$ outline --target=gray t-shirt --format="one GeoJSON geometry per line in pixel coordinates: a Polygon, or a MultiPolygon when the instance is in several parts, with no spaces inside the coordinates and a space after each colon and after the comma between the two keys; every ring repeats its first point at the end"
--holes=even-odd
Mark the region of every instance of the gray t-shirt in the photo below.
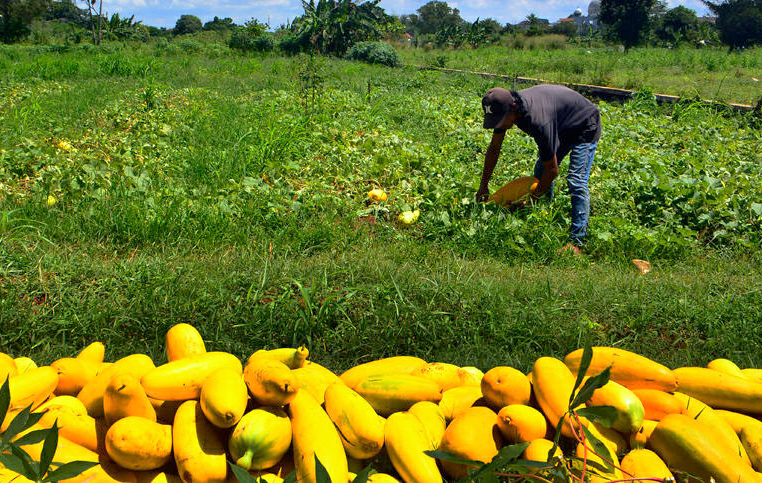
{"type": "Polygon", "coordinates": [[[573,145],[599,141],[601,134],[600,114],[596,105],[574,90],[560,85],[538,85],[518,92],[519,111],[524,115],[515,122],[516,126],[534,139],[539,149],[540,160],[547,161],[557,154],[559,163],[573,145]]]}

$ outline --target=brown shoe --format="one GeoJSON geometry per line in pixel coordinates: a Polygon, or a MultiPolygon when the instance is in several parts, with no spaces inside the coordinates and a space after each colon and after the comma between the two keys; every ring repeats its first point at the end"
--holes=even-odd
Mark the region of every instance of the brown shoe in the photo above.
{"type": "Polygon", "coordinates": [[[570,242],[560,249],[559,248],[558,254],[561,255],[569,253],[575,256],[583,254],[582,253],[582,248],[570,242]]]}

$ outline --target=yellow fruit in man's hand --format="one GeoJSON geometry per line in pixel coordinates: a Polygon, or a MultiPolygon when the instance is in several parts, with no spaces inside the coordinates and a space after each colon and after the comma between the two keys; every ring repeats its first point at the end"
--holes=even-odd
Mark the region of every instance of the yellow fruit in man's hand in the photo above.
{"type": "Polygon", "coordinates": [[[402,223],[407,225],[411,225],[415,223],[418,219],[421,212],[417,209],[413,211],[405,211],[399,215],[398,220],[402,223]]]}
{"type": "Polygon", "coordinates": [[[383,189],[376,188],[368,192],[368,199],[373,202],[381,202],[386,200],[387,199],[387,195],[383,189]]]}

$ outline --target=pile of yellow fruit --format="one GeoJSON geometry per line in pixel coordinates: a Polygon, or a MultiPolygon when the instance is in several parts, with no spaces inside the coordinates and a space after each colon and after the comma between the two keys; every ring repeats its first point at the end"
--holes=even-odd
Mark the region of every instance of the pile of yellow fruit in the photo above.
{"type": "MultiPolygon", "coordinates": [[[[435,449],[469,461],[490,462],[504,446],[527,442],[521,459],[567,467],[569,474],[595,481],[671,478],[675,470],[718,482],[762,482],[762,369],[740,369],[729,360],[717,359],[705,367],[685,367],[672,370],[642,356],[616,348],[594,347],[587,377],[609,369],[611,379],[571,414],[568,410],[584,351],[572,351],[563,361],[549,357],[539,357],[528,375],[510,367],[496,367],[486,371],[402,356],[376,360],[353,367],[339,375],[309,359],[306,347],[255,351],[244,364],[235,356],[224,352],[208,352],[198,331],[188,324],[176,324],[166,334],[167,363],[158,366],[145,354],[133,354],[111,363],[104,361],[104,345],[95,341],[74,357],[61,359],[39,368],[31,359],[0,354],[0,382],[9,377],[11,404],[0,431],[5,432],[12,418],[28,405],[45,414],[31,430],[49,428],[57,421],[60,436],[54,462],[89,461],[100,463],[70,481],[84,482],[236,482],[228,461],[269,482],[277,482],[295,470],[298,482],[315,482],[317,457],[335,483],[351,482],[368,461],[387,461],[386,473],[372,473],[368,482],[438,482],[466,477],[469,467],[446,458],[438,460],[424,453],[435,449]],[[585,418],[582,407],[610,406],[611,428],[585,418]],[[551,455],[554,432],[560,422],[562,449],[551,455]]],[[[10,470],[0,468],[0,482],[23,483],[26,479],[10,470]]],[[[22,447],[33,459],[40,460],[43,442],[22,447]]],[[[539,479],[543,471],[537,464],[526,472],[539,479]]]]}

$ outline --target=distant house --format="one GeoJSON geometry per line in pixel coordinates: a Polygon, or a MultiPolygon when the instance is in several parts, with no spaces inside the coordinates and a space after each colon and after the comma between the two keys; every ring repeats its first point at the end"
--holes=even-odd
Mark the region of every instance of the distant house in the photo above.
{"type": "Polygon", "coordinates": [[[570,22],[576,23],[579,34],[587,32],[591,29],[596,30],[599,28],[599,23],[598,18],[600,11],[600,2],[597,0],[592,0],[589,4],[587,10],[587,15],[585,16],[581,8],[577,8],[573,13],[566,18],[560,19],[555,23],[558,24],[570,22]]]}
{"type": "MultiPolygon", "coordinates": [[[[527,20],[524,20],[520,22],[515,26],[517,30],[521,31],[525,31],[529,29],[532,24],[532,23],[527,20]]],[[[539,24],[544,25],[550,25],[549,19],[545,19],[539,18],[537,20],[539,24]]]]}

